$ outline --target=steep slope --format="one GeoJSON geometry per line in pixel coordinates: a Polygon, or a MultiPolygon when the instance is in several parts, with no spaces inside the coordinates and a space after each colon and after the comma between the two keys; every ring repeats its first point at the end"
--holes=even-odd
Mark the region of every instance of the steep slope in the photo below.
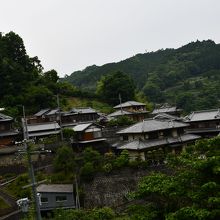
{"type": "Polygon", "coordinates": [[[79,87],[95,90],[97,82],[103,76],[118,70],[122,71],[130,75],[134,79],[137,89],[143,91],[150,101],[156,103],[169,102],[183,108],[187,111],[195,109],[200,109],[210,107],[218,107],[219,105],[220,90],[218,86],[220,82],[220,44],[215,44],[215,42],[210,40],[205,41],[198,41],[190,43],[177,49],[171,49],[159,50],[155,52],[146,53],[137,55],[117,63],[110,63],[99,67],[94,65],[86,68],[85,70],[75,72],[65,78],[68,81],[79,87]]]}

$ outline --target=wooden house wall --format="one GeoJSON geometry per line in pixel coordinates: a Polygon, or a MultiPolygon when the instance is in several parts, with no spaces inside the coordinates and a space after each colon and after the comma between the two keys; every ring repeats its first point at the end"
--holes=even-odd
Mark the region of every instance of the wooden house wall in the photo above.
{"type": "Polygon", "coordinates": [[[94,136],[92,132],[87,132],[83,134],[83,140],[85,140],[85,141],[94,139],[94,136]]]}
{"type": "Polygon", "coordinates": [[[14,138],[12,137],[1,137],[0,140],[0,146],[3,145],[4,146],[5,145],[9,145],[13,144],[14,140],[14,138]]]}
{"type": "Polygon", "coordinates": [[[11,121],[9,122],[1,122],[0,125],[0,131],[7,131],[11,130],[12,126],[12,122],[11,121]]]}

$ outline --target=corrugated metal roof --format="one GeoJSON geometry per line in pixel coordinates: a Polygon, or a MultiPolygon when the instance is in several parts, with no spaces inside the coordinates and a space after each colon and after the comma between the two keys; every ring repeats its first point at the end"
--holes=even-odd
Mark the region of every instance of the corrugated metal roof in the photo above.
{"type": "Polygon", "coordinates": [[[128,101],[126,102],[125,102],[121,104],[114,106],[115,109],[123,107],[122,108],[124,107],[137,106],[146,106],[146,104],[134,101],[128,101]]]}
{"type": "Polygon", "coordinates": [[[79,141],[77,142],[83,144],[84,142],[84,144],[87,143],[101,142],[106,140],[106,138],[95,138],[95,139],[84,141],[79,141]]]}
{"type": "Polygon", "coordinates": [[[73,193],[73,184],[42,184],[37,187],[37,192],[42,193],[40,192],[45,192],[50,193],[48,192],[55,193],[73,193]]]}
{"type": "Polygon", "coordinates": [[[116,148],[123,150],[121,149],[134,150],[142,150],[150,148],[157,147],[164,145],[180,143],[190,141],[196,140],[200,138],[200,136],[196,135],[189,134],[185,134],[177,137],[170,137],[162,139],[148,140],[135,140],[122,145],[116,148]]]}
{"type": "Polygon", "coordinates": [[[205,110],[192,112],[191,114],[185,117],[185,121],[194,122],[194,121],[198,121],[213,120],[220,119],[220,109],[214,109],[210,110],[205,110]]]}
{"type": "Polygon", "coordinates": [[[48,109],[43,109],[38,112],[35,114],[33,115],[39,117],[50,111],[49,107],[48,109]]]}
{"type": "Polygon", "coordinates": [[[28,124],[27,127],[28,132],[44,131],[49,130],[59,130],[60,128],[59,124],[56,122],[49,122],[47,123],[32,124],[28,124]]]}
{"type": "Polygon", "coordinates": [[[45,136],[59,134],[60,132],[60,130],[55,130],[57,131],[53,130],[51,131],[47,131],[37,132],[33,132],[28,134],[29,137],[36,137],[45,136]]]}
{"type": "Polygon", "coordinates": [[[45,114],[48,116],[53,115],[59,112],[59,109],[53,109],[51,110],[45,114]]]}
{"type": "Polygon", "coordinates": [[[87,128],[93,124],[94,123],[87,123],[83,124],[79,124],[73,127],[73,130],[77,132],[82,131],[83,131],[87,128]]]}
{"type": "Polygon", "coordinates": [[[171,120],[167,120],[151,119],[147,119],[143,121],[129,127],[118,132],[117,132],[118,134],[135,133],[143,133],[160,130],[164,130],[173,128],[186,127],[188,126],[188,124],[175,121],[171,120]]]}

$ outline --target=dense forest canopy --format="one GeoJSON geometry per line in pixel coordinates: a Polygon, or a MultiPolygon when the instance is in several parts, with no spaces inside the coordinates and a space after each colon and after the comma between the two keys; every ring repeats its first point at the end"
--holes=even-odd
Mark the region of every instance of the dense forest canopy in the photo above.
{"type": "Polygon", "coordinates": [[[25,106],[28,113],[32,113],[37,111],[42,108],[50,107],[54,107],[56,104],[56,94],[59,93],[65,95],[70,95],[76,91],[74,87],[66,82],[58,82],[59,77],[56,71],[52,70],[43,73],[43,68],[38,57],[31,57],[27,55],[25,47],[22,38],[18,35],[13,32],[10,32],[4,35],[0,33],[0,103],[0,107],[6,108],[7,113],[13,116],[16,116],[21,113],[23,104],[25,106]]]}
{"type": "Polygon", "coordinates": [[[119,102],[119,96],[121,97],[122,101],[124,101],[133,100],[135,96],[135,88],[133,80],[126,74],[119,71],[102,77],[101,79],[98,83],[97,88],[97,94],[101,100],[105,101],[110,104],[113,105],[117,105],[119,102]]]}
{"type": "Polygon", "coordinates": [[[171,104],[175,104],[187,112],[194,110],[211,108],[215,108],[219,107],[220,87],[220,45],[211,40],[206,41],[198,41],[190,43],[177,49],[171,49],[159,50],[155,52],[151,52],[137,55],[123,61],[116,63],[112,63],[106,64],[100,67],[93,65],[81,71],[74,72],[70,76],[66,76],[64,79],[79,87],[91,89],[95,91],[98,81],[103,77],[113,72],[120,71],[127,73],[134,81],[137,90],[143,92],[152,103],[162,103],[167,102],[171,104]]]}

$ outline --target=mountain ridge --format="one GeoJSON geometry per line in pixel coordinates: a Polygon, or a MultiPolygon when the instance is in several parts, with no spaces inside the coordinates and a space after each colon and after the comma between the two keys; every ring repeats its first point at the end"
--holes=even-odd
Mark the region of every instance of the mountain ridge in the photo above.
{"type": "MultiPolygon", "coordinates": [[[[189,98],[190,101],[192,97],[198,102],[194,106],[196,110],[204,108],[211,104],[215,107],[219,107],[219,102],[220,92],[217,84],[220,83],[220,45],[211,40],[198,41],[192,42],[176,49],[169,48],[147,53],[140,53],[134,56],[118,62],[108,63],[101,66],[92,65],[81,71],[76,71],[64,79],[81,88],[84,89],[95,91],[97,82],[104,76],[116,71],[121,71],[128,74],[134,81],[137,91],[145,94],[151,102],[158,103],[168,102],[172,104],[176,104],[183,108],[184,99],[189,98]],[[204,100],[204,96],[210,96],[208,101],[204,100]],[[216,101],[210,103],[210,99],[216,99],[216,101]]],[[[191,102],[189,109],[187,106],[187,111],[192,110],[193,106],[191,102]]]]}

